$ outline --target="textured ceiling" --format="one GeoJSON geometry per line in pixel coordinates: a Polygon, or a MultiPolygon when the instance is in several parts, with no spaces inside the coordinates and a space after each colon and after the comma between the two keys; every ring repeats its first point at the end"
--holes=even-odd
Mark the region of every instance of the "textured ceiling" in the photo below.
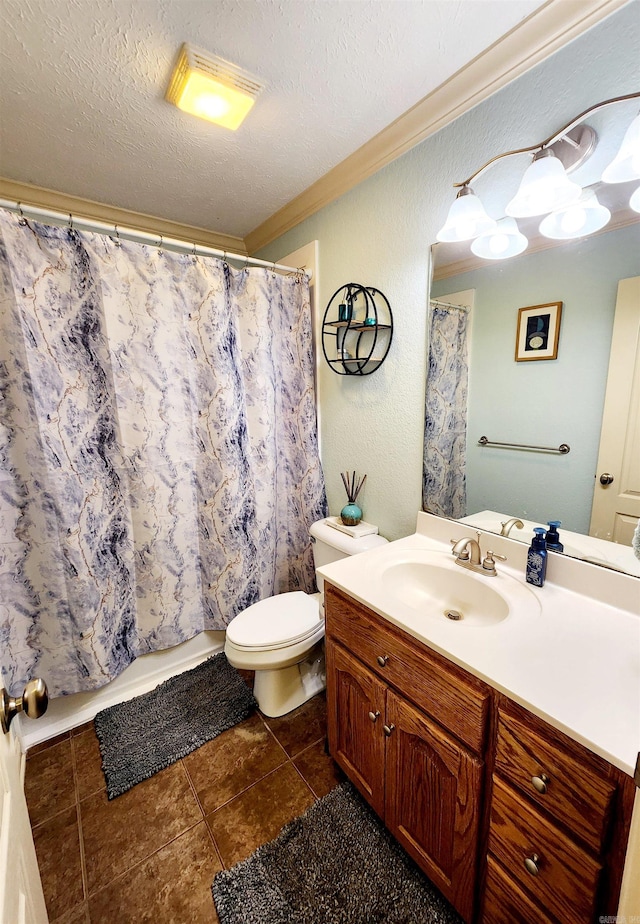
{"type": "Polygon", "coordinates": [[[0,0],[0,176],[242,237],[349,155],[541,5],[541,0],[262,0],[0,0]],[[235,133],[186,115],[163,100],[170,71],[183,41],[191,42],[252,72],[266,87],[245,124],[235,133]]]}

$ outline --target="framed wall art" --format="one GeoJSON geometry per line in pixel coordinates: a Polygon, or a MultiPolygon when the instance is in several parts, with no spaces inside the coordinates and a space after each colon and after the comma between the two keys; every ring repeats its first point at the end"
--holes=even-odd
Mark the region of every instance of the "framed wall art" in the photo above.
{"type": "Polygon", "coordinates": [[[540,360],[551,360],[557,358],[562,306],[562,301],[534,306],[519,308],[516,341],[515,358],[516,362],[540,360]]]}

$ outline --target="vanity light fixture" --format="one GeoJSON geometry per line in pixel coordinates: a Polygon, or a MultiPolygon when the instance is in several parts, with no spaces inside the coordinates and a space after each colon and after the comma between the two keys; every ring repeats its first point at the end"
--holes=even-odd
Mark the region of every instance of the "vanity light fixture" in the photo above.
{"type": "Polygon", "coordinates": [[[523,253],[528,244],[528,240],[519,230],[515,219],[507,217],[496,222],[494,228],[475,239],[471,245],[471,250],[475,255],[488,260],[498,260],[507,258],[523,253]]]}
{"type": "MultiPolygon", "coordinates": [[[[436,237],[440,242],[458,242],[477,239],[482,235],[487,239],[471,248],[474,253],[487,259],[501,259],[495,254],[502,248],[504,257],[520,253],[524,235],[515,236],[512,225],[501,224],[499,233],[469,185],[499,160],[521,154],[533,154],[533,160],[524,174],[516,195],[508,204],[505,210],[509,219],[549,215],[541,224],[540,232],[550,237],[577,237],[592,233],[605,225],[611,216],[594,196],[584,196],[581,187],[568,178],[567,173],[583,164],[596,147],[597,137],[592,128],[584,123],[590,115],[610,105],[640,98],[640,91],[600,102],[581,113],[547,139],[531,146],[505,152],[494,157],[463,181],[453,185],[459,191],[443,227],[436,237]],[[513,238],[514,251],[510,254],[505,237],[513,238]]],[[[640,178],[640,114],[628,129],[618,155],[605,171],[602,178],[607,182],[622,182],[640,178]]],[[[630,207],[640,212],[640,189],[632,197],[630,207]]]]}
{"type": "Polygon", "coordinates": [[[611,217],[610,211],[598,201],[594,190],[586,189],[577,201],[544,217],[538,229],[542,235],[551,239],[566,240],[582,237],[598,231],[608,223],[611,217]]]}
{"type": "Polygon", "coordinates": [[[603,172],[602,180],[607,183],[620,183],[640,179],[640,113],[628,128],[619,151],[614,159],[603,172]]]}
{"type": "Polygon", "coordinates": [[[445,224],[437,236],[437,240],[443,242],[461,242],[471,240],[481,234],[494,228],[495,222],[487,214],[479,199],[468,185],[464,185],[459,191],[451,207],[445,224]]]}
{"type": "Polygon", "coordinates": [[[181,48],[165,97],[170,102],[186,112],[233,130],[237,129],[249,112],[263,87],[254,77],[235,65],[184,42],[181,48]]]}
{"type": "Polygon", "coordinates": [[[635,211],[640,213],[640,186],[634,192],[631,197],[629,203],[630,208],[635,211]]]}

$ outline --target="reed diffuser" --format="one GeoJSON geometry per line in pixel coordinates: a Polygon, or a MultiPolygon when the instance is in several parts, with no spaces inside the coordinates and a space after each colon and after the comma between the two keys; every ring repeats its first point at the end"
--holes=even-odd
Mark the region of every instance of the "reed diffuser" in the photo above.
{"type": "Polygon", "coordinates": [[[348,499],[348,504],[344,506],[341,512],[341,519],[343,524],[347,526],[355,526],[362,520],[362,511],[360,507],[356,502],[359,494],[366,480],[366,473],[359,481],[355,471],[352,473],[346,472],[341,475],[348,499]]]}

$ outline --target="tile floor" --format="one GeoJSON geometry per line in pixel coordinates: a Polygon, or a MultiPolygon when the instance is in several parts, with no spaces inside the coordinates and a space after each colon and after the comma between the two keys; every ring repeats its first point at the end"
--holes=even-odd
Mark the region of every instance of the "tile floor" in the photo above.
{"type": "Polygon", "coordinates": [[[107,800],[97,739],[91,723],[35,748],[28,754],[25,787],[50,924],[120,924],[150,922],[157,924],[216,924],[218,920],[209,889],[215,873],[249,856],[259,845],[273,839],[285,823],[299,815],[343,779],[336,765],[325,753],[326,701],[322,693],[303,706],[278,720],[255,714],[185,758],[112,801],[107,800]]]}

